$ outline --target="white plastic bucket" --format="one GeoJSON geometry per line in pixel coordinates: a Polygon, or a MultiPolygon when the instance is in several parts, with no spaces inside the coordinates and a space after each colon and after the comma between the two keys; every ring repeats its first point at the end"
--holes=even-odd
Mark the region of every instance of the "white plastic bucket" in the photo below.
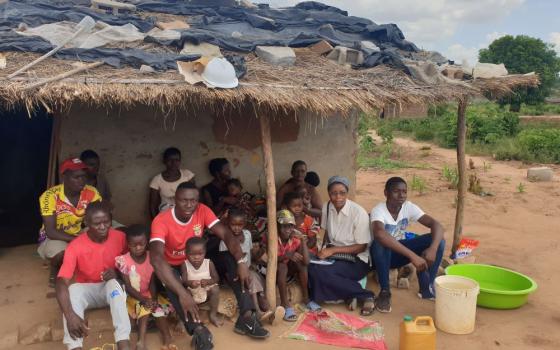
{"type": "Polygon", "coordinates": [[[440,276],[435,279],[435,286],[436,298],[435,323],[437,328],[445,332],[453,334],[469,334],[473,332],[475,327],[477,297],[480,290],[479,284],[475,281],[466,277],[444,275],[446,276],[440,276]]]}

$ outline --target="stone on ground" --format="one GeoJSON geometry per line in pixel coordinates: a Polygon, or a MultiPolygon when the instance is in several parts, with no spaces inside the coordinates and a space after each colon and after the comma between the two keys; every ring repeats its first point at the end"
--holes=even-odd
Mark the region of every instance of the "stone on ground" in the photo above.
{"type": "Polygon", "coordinates": [[[256,46],[256,52],[257,56],[269,63],[274,65],[287,66],[291,66],[295,64],[296,58],[295,52],[289,47],[269,46],[256,46]]]}
{"type": "Polygon", "coordinates": [[[553,177],[554,173],[552,169],[548,167],[537,167],[533,168],[529,168],[527,172],[527,178],[531,181],[551,181],[553,177]]]}

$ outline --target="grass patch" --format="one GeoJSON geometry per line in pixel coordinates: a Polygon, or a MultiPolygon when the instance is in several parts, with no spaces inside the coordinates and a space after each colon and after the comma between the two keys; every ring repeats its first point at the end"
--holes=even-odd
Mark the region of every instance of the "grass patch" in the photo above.
{"type": "Polygon", "coordinates": [[[426,182],[421,176],[417,176],[415,173],[412,178],[412,180],[410,184],[412,190],[417,192],[420,194],[424,194],[426,191],[427,187],[426,182]]]}
{"type": "MultiPolygon", "coordinates": [[[[471,155],[489,155],[498,160],[518,160],[526,162],[560,163],[560,126],[556,124],[537,123],[521,124],[519,118],[519,113],[514,113],[493,103],[478,103],[470,105],[467,110],[467,152],[471,155]]],[[[429,141],[446,148],[457,148],[457,128],[456,105],[439,105],[429,110],[429,117],[418,119],[388,119],[375,123],[379,134],[390,143],[394,131],[421,141],[429,141]]],[[[520,114],[535,114],[533,108],[542,108],[544,114],[560,114],[560,107],[555,105],[543,105],[539,106],[526,106],[522,109],[520,114]]],[[[428,152],[423,152],[420,157],[426,157],[428,152]]]]}

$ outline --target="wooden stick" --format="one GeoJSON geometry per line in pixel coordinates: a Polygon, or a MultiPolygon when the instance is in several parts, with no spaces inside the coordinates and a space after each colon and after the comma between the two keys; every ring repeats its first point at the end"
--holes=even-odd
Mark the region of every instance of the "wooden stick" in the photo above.
{"type": "Polygon", "coordinates": [[[47,189],[55,185],[56,181],[56,171],[58,160],[58,153],[60,145],[59,138],[61,126],[61,116],[53,116],[53,125],[51,135],[51,140],[49,156],[49,164],[47,182],[47,189]]]}
{"type": "Polygon", "coordinates": [[[21,89],[24,91],[29,90],[43,85],[52,82],[60,80],[88,69],[93,69],[105,63],[103,62],[95,62],[90,64],[79,67],[64,73],[62,73],[56,76],[39,81],[26,86],[21,89]]]}
{"type": "Polygon", "coordinates": [[[71,36],[47,53],[28,64],[16,71],[7,76],[10,79],[20,74],[51,56],[57,52],[72,40],[85,31],[91,29],[87,26],[84,26],[79,29],[71,36]]]}
{"type": "Polygon", "coordinates": [[[452,257],[456,252],[459,244],[462,237],[462,233],[466,190],[467,190],[466,178],[467,176],[465,155],[466,139],[466,110],[468,103],[468,98],[465,97],[459,100],[457,119],[457,153],[458,175],[458,188],[456,212],[452,252],[452,257]]]}
{"type": "Polygon", "coordinates": [[[267,115],[262,115],[257,117],[260,121],[261,139],[261,145],[263,154],[266,183],[267,206],[268,228],[268,255],[266,281],[266,295],[272,311],[276,306],[276,280],[277,266],[278,244],[278,236],[276,220],[276,194],[274,170],[271,141],[270,122],[270,117],[267,115]]]}

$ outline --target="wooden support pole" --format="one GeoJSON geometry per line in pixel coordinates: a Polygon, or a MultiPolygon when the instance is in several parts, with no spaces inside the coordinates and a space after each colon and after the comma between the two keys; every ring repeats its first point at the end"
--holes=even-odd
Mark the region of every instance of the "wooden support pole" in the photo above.
{"type": "Polygon", "coordinates": [[[67,72],[62,73],[53,77],[43,80],[30,84],[22,88],[23,91],[33,89],[48,83],[58,81],[70,76],[89,69],[93,69],[105,63],[103,62],[93,62],[95,63],[86,64],[80,67],[74,69],[67,72]]]}
{"type": "Polygon", "coordinates": [[[51,116],[53,119],[53,123],[51,135],[51,141],[50,146],[49,157],[48,174],[46,187],[47,189],[55,185],[56,185],[56,172],[58,161],[58,154],[60,147],[60,132],[62,120],[61,121],[61,116],[51,116]]]}
{"type": "Polygon", "coordinates": [[[278,236],[276,220],[276,194],[274,170],[271,141],[270,122],[270,118],[267,114],[258,116],[260,122],[261,138],[261,145],[263,154],[266,185],[267,208],[268,226],[268,254],[266,281],[266,295],[272,310],[276,307],[276,281],[277,265],[278,243],[278,236]]]}
{"type": "Polygon", "coordinates": [[[459,100],[457,116],[457,154],[458,176],[458,189],[456,211],[452,251],[452,255],[454,255],[461,240],[462,234],[465,200],[465,196],[467,189],[466,177],[467,177],[465,150],[466,144],[466,110],[468,103],[468,97],[464,97],[459,100]]]}

